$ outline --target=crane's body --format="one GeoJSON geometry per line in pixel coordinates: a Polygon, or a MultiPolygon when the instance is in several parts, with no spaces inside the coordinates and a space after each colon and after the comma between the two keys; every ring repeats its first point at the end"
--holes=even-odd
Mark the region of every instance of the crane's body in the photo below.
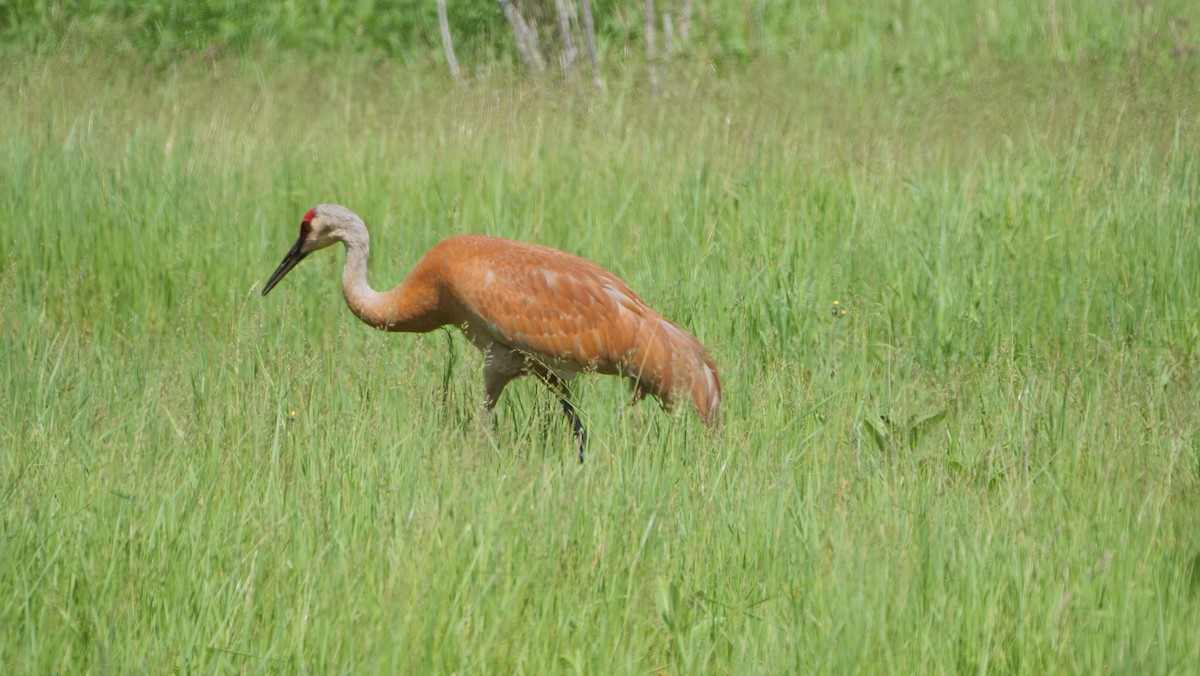
{"type": "Polygon", "coordinates": [[[263,289],[263,296],[306,254],[342,240],[347,251],[342,283],[347,306],[365,323],[385,331],[426,332],[447,325],[456,325],[485,356],[483,409],[490,414],[506,384],[523,375],[536,375],[556,391],[580,441],[581,461],[586,433],[569,399],[567,383],[581,371],[620,375],[632,380],[635,401],[647,394],[655,395],[668,410],[680,398],[688,398],[706,424],[715,424],[719,412],[720,385],[715,364],[697,339],[650,308],[618,277],[588,260],[551,248],[499,238],[467,235],[448,238],[429,249],[400,284],[388,292],[373,291],[365,279],[370,239],[363,221],[347,209],[336,205],[321,205],[304,215],[300,238],[263,289]]]}

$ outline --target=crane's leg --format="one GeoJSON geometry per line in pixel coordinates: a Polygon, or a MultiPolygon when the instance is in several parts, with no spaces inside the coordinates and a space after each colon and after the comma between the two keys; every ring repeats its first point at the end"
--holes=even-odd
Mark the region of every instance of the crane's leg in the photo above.
{"type": "Polygon", "coordinates": [[[547,374],[544,379],[547,384],[558,396],[564,412],[570,421],[578,443],[579,451],[578,457],[580,463],[583,463],[587,438],[586,430],[578,413],[570,401],[571,395],[566,381],[552,372],[547,374]]]}
{"type": "Polygon", "coordinates": [[[632,395],[630,405],[636,405],[644,398],[648,391],[643,386],[640,380],[633,379],[632,381],[632,395]]]}
{"type": "Polygon", "coordinates": [[[484,396],[482,416],[485,423],[491,419],[494,423],[493,416],[494,409],[503,390],[516,376],[503,369],[494,368],[489,363],[484,369],[484,396]]]}

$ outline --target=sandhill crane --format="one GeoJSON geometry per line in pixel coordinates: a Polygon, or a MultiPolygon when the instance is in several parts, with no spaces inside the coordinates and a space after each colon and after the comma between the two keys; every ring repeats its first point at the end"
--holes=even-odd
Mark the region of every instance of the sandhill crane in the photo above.
{"type": "Polygon", "coordinates": [[[521,375],[536,375],[557,394],[579,443],[579,459],[582,463],[587,433],[572,403],[567,383],[578,373],[588,371],[623,376],[632,381],[634,403],[647,394],[655,395],[667,411],[680,396],[689,399],[707,426],[717,423],[721,388],[714,363],[699,340],[646,305],[621,279],[590,261],[552,248],[492,237],[465,235],[445,239],[424,254],[401,284],[381,293],[370,288],[366,275],[370,239],[364,222],[343,205],[321,204],[303,215],[298,239],[262,289],[263,297],[308,254],[342,241],[347,250],[341,283],[346,303],[358,318],[375,328],[395,332],[428,332],[446,325],[456,325],[485,356],[483,413],[489,418],[505,385],[521,375]]]}

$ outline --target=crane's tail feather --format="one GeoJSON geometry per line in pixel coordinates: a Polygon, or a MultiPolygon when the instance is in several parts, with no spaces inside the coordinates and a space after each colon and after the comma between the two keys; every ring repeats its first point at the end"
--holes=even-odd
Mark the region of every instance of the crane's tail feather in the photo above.
{"type": "Polygon", "coordinates": [[[629,375],[634,379],[636,388],[654,394],[668,410],[679,398],[689,399],[705,424],[711,427],[718,423],[721,398],[721,387],[716,365],[701,343],[684,329],[661,317],[655,317],[644,322],[629,375]]]}

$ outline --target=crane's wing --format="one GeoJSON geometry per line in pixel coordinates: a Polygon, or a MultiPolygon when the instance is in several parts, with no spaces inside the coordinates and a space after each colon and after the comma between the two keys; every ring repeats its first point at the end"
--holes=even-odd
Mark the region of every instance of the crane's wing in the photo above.
{"type": "Polygon", "coordinates": [[[497,241],[455,261],[453,280],[455,294],[466,310],[482,319],[493,340],[534,356],[578,363],[581,367],[608,370],[629,357],[637,343],[637,334],[646,319],[658,317],[623,281],[597,265],[566,253],[537,246],[497,241]]]}
{"type": "Polygon", "coordinates": [[[638,393],[654,393],[668,409],[679,397],[690,399],[705,422],[713,425],[719,417],[721,390],[716,365],[697,338],[652,310],[619,278],[591,262],[560,251],[522,243],[479,237],[465,237],[449,239],[442,258],[443,282],[462,312],[462,317],[494,341],[538,358],[578,364],[580,368],[627,375],[635,380],[638,393]]]}

